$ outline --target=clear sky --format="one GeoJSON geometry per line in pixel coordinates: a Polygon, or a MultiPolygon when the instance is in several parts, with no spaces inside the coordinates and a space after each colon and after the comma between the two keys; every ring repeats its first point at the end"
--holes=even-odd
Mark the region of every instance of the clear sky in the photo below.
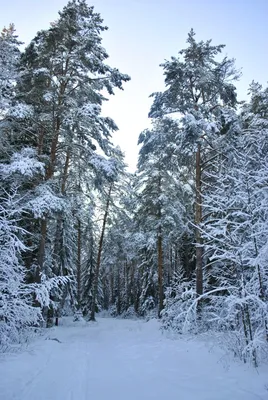
{"type": "MultiPolygon", "coordinates": [[[[114,142],[120,145],[126,155],[126,160],[134,170],[138,151],[137,142],[139,133],[144,129],[149,126],[148,113],[152,99],[148,99],[150,94],[164,89],[162,69],[158,65],[172,56],[176,56],[179,50],[184,48],[188,32],[193,28],[197,35],[197,40],[203,40],[212,39],[214,44],[226,44],[224,55],[235,58],[237,67],[242,69],[243,75],[237,85],[239,98],[245,100],[249,84],[253,79],[265,85],[268,80],[268,0],[88,0],[89,5],[95,5],[95,11],[101,14],[109,30],[103,34],[103,45],[110,56],[108,63],[131,76],[131,82],[126,83],[124,92],[119,91],[104,105],[104,113],[113,118],[119,127],[119,131],[114,135],[114,142]]],[[[21,40],[28,44],[38,30],[49,28],[49,23],[57,19],[58,12],[66,4],[68,0],[0,0],[0,28],[13,22],[21,40]]]]}

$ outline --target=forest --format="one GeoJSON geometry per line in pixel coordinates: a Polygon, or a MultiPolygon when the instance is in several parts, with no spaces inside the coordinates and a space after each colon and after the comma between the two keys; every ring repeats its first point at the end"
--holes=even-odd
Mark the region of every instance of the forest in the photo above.
{"type": "Polygon", "coordinates": [[[249,88],[248,101],[238,101],[235,85],[241,74],[233,59],[223,56],[224,45],[215,45],[212,40],[197,41],[194,30],[185,33],[184,48],[161,64],[165,91],[151,93],[152,104],[148,114],[152,126],[139,134],[139,157],[135,173],[129,173],[123,151],[112,143],[112,135],[118,128],[112,117],[103,117],[102,106],[117,90],[126,88],[131,77],[108,64],[108,54],[102,46],[102,34],[106,29],[101,16],[84,0],[70,0],[47,30],[40,30],[24,49],[13,24],[3,29],[0,38],[0,348],[4,352],[11,344],[22,342],[29,332],[57,325],[63,316],[73,315],[75,319],[97,320],[99,311],[106,310],[112,317],[129,318],[160,318],[162,329],[180,334],[209,332],[218,336],[235,356],[256,366],[267,360],[268,348],[268,89],[253,81],[249,88]]]}

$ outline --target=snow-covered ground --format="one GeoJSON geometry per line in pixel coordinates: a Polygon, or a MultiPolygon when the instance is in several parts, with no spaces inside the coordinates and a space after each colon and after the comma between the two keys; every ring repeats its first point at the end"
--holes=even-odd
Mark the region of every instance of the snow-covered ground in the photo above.
{"type": "Polygon", "coordinates": [[[229,360],[217,347],[212,348],[205,342],[197,339],[169,338],[159,330],[159,324],[155,319],[148,322],[105,318],[100,318],[97,323],[71,323],[67,318],[62,326],[46,331],[47,338],[41,338],[32,343],[26,350],[16,354],[8,354],[0,356],[0,400],[7,400],[261,400],[268,400],[268,368],[254,369],[229,360]]]}

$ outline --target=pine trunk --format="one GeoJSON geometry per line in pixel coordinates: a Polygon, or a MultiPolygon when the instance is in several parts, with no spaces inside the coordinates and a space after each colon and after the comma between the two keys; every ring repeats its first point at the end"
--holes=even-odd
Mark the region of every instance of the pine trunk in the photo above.
{"type": "Polygon", "coordinates": [[[91,310],[90,320],[95,322],[96,301],[98,286],[99,276],[101,261],[101,257],[103,246],[104,234],[108,216],[110,202],[111,200],[112,185],[111,183],[109,190],[105,210],[102,227],[101,233],[98,250],[96,267],[94,277],[93,284],[91,310]]]}
{"type": "Polygon", "coordinates": [[[118,264],[117,271],[117,305],[116,303],[117,309],[117,315],[120,315],[121,313],[122,308],[121,291],[120,267],[118,264]]]}
{"type": "MultiPolygon", "coordinates": [[[[38,267],[36,271],[36,282],[40,284],[41,278],[41,273],[43,272],[43,268],[45,256],[45,248],[47,232],[47,218],[45,217],[41,221],[41,237],[39,246],[38,257],[38,267]]],[[[45,181],[49,180],[53,176],[55,167],[57,148],[59,138],[60,120],[58,117],[56,120],[56,131],[52,140],[50,154],[50,163],[46,171],[45,181]]],[[[38,146],[38,152],[42,152],[43,140],[44,132],[42,132],[39,139],[40,142],[38,146]]]]}
{"type": "Polygon", "coordinates": [[[163,259],[162,240],[162,234],[160,229],[158,236],[157,248],[158,250],[158,280],[159,300],[159,305],[158,316],[160,319],[161,315],[161,311],[163,310],[164,306],[164,302],[163,283],[163,259]]]}
{"type": "Polygon", "coordinates": [[[42,219],[41,222],[41,237],[39,246],[38,257],[38,266],[36,270],[36,274],[35,279],[36,283],[40,283],[41,281],[41,273],[43,272],[43,268],[45,256],[45,248],[47,229],[47,221],[46,219],[42,219]]]}
{"type": "MultiPolygon", "coordinates": [[[[158,316],[160,319],[161,315],[161,311],[163,310],[164,306],[163,279],[163,259],[162,238],[162,234],[161,219],[162,215],[161,204],[159,204],[158,215],[159,226],[158,231],[157,245],[158,261],[158,291],[159,301],[158,316]]],[[[161,175],[159,173],[158,189],[158,191],[159,197],[162,193],[162,184],[161,175]]]]}
{"type": "Polygon", "coordinates": [[[68,149],[66,155],[66,157],[65,162],[63,175],[61,189],[62,194],[65,194],[66,189],[66,185],[68,174],[69,165],[70,159],[70,149],[68,149]]]}
{"type": "Polygon", "coordinates": [[[79,219],[78,218],[77,237],[77,307],[79,311],[81,307],[81,223],[79,219]]]}
{"type": "Polygon", "coordinates": [[[202,266],[203,256],[202,239],[199,227],[201,223],[202,219],[202,207],[201,184],[201,147],[199,143],[198,148],[196,155],[196,207],[195,212],[196,234],[196,292],[198,296],[203,294],[203,264],[202,266]]]}

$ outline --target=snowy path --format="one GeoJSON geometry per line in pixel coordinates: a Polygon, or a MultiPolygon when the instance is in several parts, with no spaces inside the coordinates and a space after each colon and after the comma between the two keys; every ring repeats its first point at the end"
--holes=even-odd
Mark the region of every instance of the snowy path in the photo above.
{"type": "Polygon", "coordinates": [[[264,370],[256,371],[235,363],[226,368],[218,351],[211,351],[202,341],[180,339],[176,340],[169,339],[158,330],[158,321],[149,322],[108,319],[101,319],[95,324],[64,326],[50,330],[49,337],[56,338],[61,341],[39,339],[29,346],[28,350],[19,354],[5,355],[0,358],[0,400],[7,400],[261,400],[268,400],[268,376],[264,370]]]}

